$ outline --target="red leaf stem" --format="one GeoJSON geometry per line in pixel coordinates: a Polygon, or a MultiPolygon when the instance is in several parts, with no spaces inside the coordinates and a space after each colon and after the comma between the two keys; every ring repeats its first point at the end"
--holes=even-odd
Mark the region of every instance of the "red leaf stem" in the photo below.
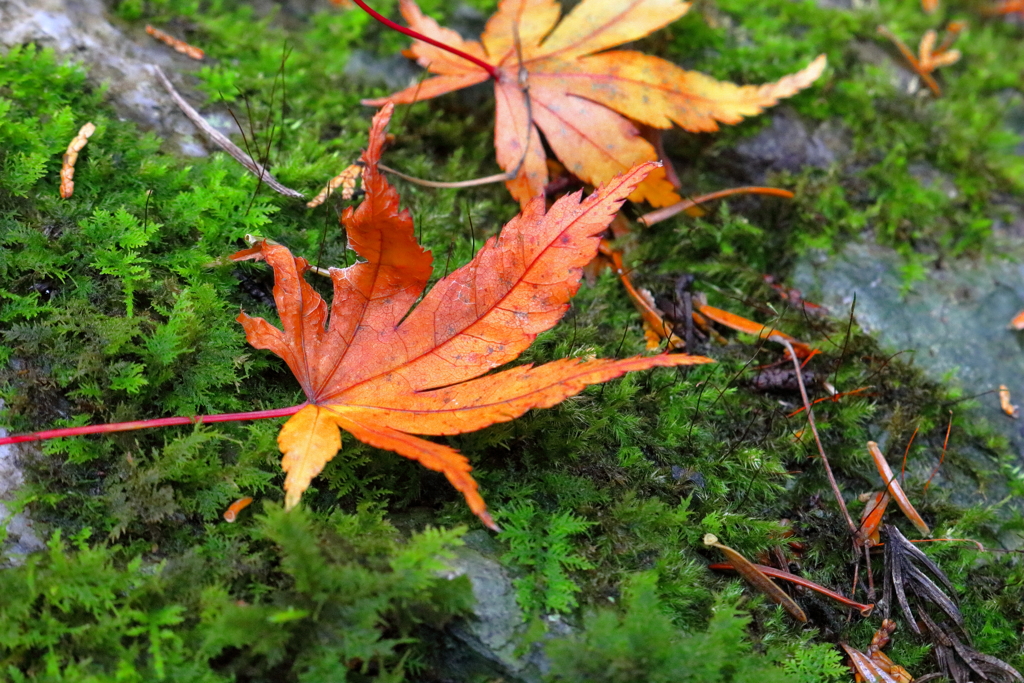
{"type": "Polygon", "coordinates": [[[742,194],[756,194],[776,196],[790,199],[795,196],[793,192],[779,188],[755,186],[744,186],[721,190],[685,200],[648,213],[640,217],[638,221],[648,227],[705,202],[742,194]]]}
{"type": "MultiPolygon", "coordinates": [[[[788,581],[820,593],[840,603],[858,610],[862,616],[868,617],[874,609],[875,604],[861,604],[814,582],[786,571],[763,565],[755,564],[754,566],[766,575],[772,578],[788,581]]],[[[709,569],[731,571],[737,571],[731,563],[716,563],[709,565],[709,569]]]]}
{"type": "Polygon", "coordinates": [[[408,36],[447,51],[467,60],[485,70],[493,80],[500,81],[500,73],[495,67],[475,57],[455,48],[421,34],[407,27],[403,27],[380,14],[367,5],[363,0],[353,0],[353,2],[375,19],[385,25],[408,36]]]}
{"type": "Polygon", "coordinates": [[[0,438],[0,445],[19,443],[90,434],[129,431],[150,428],[196,424],[263,419],[290,416],[298,412],[306,403],[284,408],[268,410],[211,415],[203,415],[188,417],[176,417],[164,418],[56,429],[0,438]]]}

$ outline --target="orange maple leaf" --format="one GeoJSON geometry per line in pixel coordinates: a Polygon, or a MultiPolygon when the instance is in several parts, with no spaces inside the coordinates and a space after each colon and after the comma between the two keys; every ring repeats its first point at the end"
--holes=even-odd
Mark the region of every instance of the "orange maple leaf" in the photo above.
{"type": "MultiPolygon", "coordinates": [[[[559,160],[577,177],[596,186],[642,162],[657,160],[657,149],[643,137],[634,121],[665,130],[674,123],[691,132],[718,131],[718,123],[734,124],[806,88],[820,76],[827,62],[822,54],[807,67],[770,84],[741,86],[683,69],[657,57],[634,51],[601,51],[645,36],[684,15],[691,4],[677,0],[583,0],[559,23],[560,5],[556,0],[503,0],[488,22],[480,42],[463,40],[458,34],[422,14],[413,0],[401,0],[401,11],[409,26],[424,36],[441,42],[495,67],[496,122],[495,143],[498,165],[517,176],[506,184],[522,207],[544,190],[548,177],[540,131],[559,160]]],[[[377,107],[385,102],[408,103],[432,98],[485,81],[491,76],[477,65],[417,39],[410,50],[421,66],[438,75],[388,97],[363,102],[377,107]]],[[[628,198],[662,207],[681,201],[661,168],[653,169],[628,198]]]]}
{"type": "Polygon", "coordinates": [[[277,440],[284,455],[286,507],[294,507],[309,484],[341,447],[339,427],[369,445],[397,452],[445,475],[485,524],[494,527],[465,457],[454,449],[410,434],[449,435],[476,430],[494,423],[512,420],[530,409],[553,406],[587,387],[635,370],[712,362],[709,358],[679,354],[621,359],[563,359],[537,367],[525,365],[481,377],[485,373],[518,357],[539,333],[553,327],[568,309],[568,301],[578,288],[583,266],[595,257],[601,235],[626,197],[642,182],[655,164],[641,165],[614,179],[581,202],[580,192],[559,199],[545,215],[543,198],[538,198],[487,242],[471,262],[439,281],[410,313],[432,274],[432,255],[417,244],[409,211],[399,209],[399,196],[378,171],[385,128],[394,106],[388,105],[374,117],[368,148],[362,156],[365,200],[342,215],[350,247],[365,260],[343,269],[329,268],[334,290],[332,309],[302,277],[310,265],[280,245],[264,241],[232,258],[266,260],[275,270],[274,294],[283,331],[260,318],[238,315],[250,344],[283,357],[301,384],[309,402],[285,423],[277,440]]]}

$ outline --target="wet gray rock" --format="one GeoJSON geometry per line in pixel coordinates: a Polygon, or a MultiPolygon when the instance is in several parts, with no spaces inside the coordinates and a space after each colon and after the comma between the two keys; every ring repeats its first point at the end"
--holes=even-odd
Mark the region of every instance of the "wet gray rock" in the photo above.
{"type": "MultiPolygon", "coordinates": [[[[1004,118],[1004,122],[1008,130],[1019,136],[1024,136],[1024,92],[1016,89],[1005,89],[1000,94],[1000,99],[1006,108],[1006,112],[1004,118]]],[[[1015,153],[1024,157],[1024,138],[1015,147],[1015,153]]]]}
{"type": "Polygon", "coordinates": [[[815,4],[822,8],[848,11],[865,9],[877,6],[877,3],[872,0],[815,0],[815,4]]]}
{"type": "Polygon", "coordinates": [[[950,199],[956,199],[960,194],[951,177],[928,163],[919,161],[909,164],[908,169],[909,174],[919,182],[923,188],[936,190],[950,199]]]}
{"type": "Polygon", "coordinates": [[[805,167],[826,168],[845,159],[850,153],[851,135],[839,122],[828,121],[821,123],[812,130],[792,109],[783,107],[773,113],[770,126],[751,138],[740,142],[734,150],[744,174],[754,183],[763,184],[768,173],[781,171],[798,172],[805,167]]]}
{"type": "MultiPolygon", "coordinates": [[[[356,49],[352,52],[343,70],[343,75],[352,82],[370,86],[382,86],[390,92],[395,92],[413,86],[431,76],[412,60],[400,55],[379,56],[369,51],[356,49]]],[[[489,106],[493,99],[493,88],[489,80],[485,82],[444,95],[447,107],[465,112],[476,111],[489,106]]]]}
{"type": "MultiPolygon", "coordinates": [[[[46,547],[36,533],[29,517],[23,513],[12,515],[6,504],[13,500],[17,491],[25,483],[21,464],[23,448],[18,445],[0,445],[0,527],[6,526],[7,538],[0,550],[0,566],[7,564],[21,564],[27,554],[41,550],[46,547]]],[[[7,431],[0,427],[0,437],[8,436],[7,431]]],[[[0,410],[4,406],[0,401],[0,410]]]]}
{"type": "MultiPolygon", "coordinates": [[[[507,570],[496,560],[500,549],[485,531],[474,531],[465,536],[466,545],[457,549],[455,558],[449,562],[448,578],[463,576],[469,577],[476,602],[472,616],[447,627],[446,650],[439,654],[445,679],[455,681],[486,679],[502,680],[508,683],[538,683],[548,668],[548,662],[541,649],[535,646],[523,651],[522,639],[527,629],[525,618],[517,603],[515,589],[507,570]]],[[[569,628],[556,617],[547,619],[549,634],[564,635],[569,628]]]]}
{"type": "MultiPolygon", "coordinates": [[[[896,91],[909,97],[914,96],[929,97],[930,92],[918,76],[905,61],[894,46],[884,48],[881,42],[853,41],[850,46],[859,60],[865,63],[881,67],[888,76],[888,79],[896,91]]],[[[910,45],[912,49],[917,46],[910,45]]]]}
{"type": "MultiPolygon", "coordinates": [[[[856,296],[855,319],[864,331],[874,335],[889,352],[903,351],[902,358],[914,362],[932,380],[961,386],[966,395],[986,394],[978,397],[981,409],[974,413],[956,412],[955,421],[983,418],[1009,438],[1013,448],[1024,461],[1024,419],[1015,420],[1002,413],[996,392],[1000,384],[1008,385],[1017,403],[1024,405],[1024,333],[1008,329],[1009,321],[1024,308],[1024,263],[1007,260],[961,260],[929,273],[924,281],[914,283],[911,289],[903,293],[902,258],[892,249],[866,243],[852,243],[835,257],[805,257],[796,267],[793,283],[811,299],[826,305],[840,318],[848,313],[856,296]]],[[[948,487],[958,504],[998,499],[1006,486],[993,479],[985,492],[974,480],[948,487]]],[[[967,456],[980,471],[996,471],[996,465],[990,454],[980,450],[967,456]]],[[[1010,257],[1024,255],[1024,241],[1011,242],[1003,253],[1010,257]]],[[[946,462],[935,483],[955,476],[955,466],[946,462]]]]}
{"type": "Polygon", "coordinates": [[[397,91],[415,84],[420,76],[422,71],[414,62],[400,55],[394,55],[386,57],[379,57],[368,51],[356,49],[351,54],[343,70],[344,76],[355,82],[372,86],[384,86],[390,91],[397,91]]]}
{"type": "Polygon", "coordinates": [[[109,98],[120,116],[133,121],[169,140],[183,153],[190,156],[203,156],[206,151],[193,125],[179,110],[149,70],[148,64],[159,64],[170,74],[198,68],[196,62],[178,54],[142,34],[146,41],[137,43],[108,20],[106,8],[101,0],[0,0],[0,50],[30,44],[53,48],[58,55],[86,65],[92,82],[107,84],[109,98]]]}

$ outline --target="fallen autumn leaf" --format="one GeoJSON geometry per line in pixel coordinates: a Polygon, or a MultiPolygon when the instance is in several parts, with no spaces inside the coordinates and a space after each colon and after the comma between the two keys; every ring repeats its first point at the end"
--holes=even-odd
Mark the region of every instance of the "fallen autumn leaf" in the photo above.
{"type": "MultiPolygon", "coordinates": [[[[400,0],[401,13],[411,28],[424,36],[457,49],[494,68],[496,107],[495,144],[499,166],[516,177],[506,182],[509,190],[524,208],[549,182],[541,133],[559,160],[577,177],[596,186],[642,162],[658,160],[656,148],[642,136],[634,121],[664,130],[675,124],[693,133],[718,131],[718,123],[734,124],[808,87],[822,74],[827,60],[820,54],[808,66],[773,83],[740,86],[685,69],[659,58],[631,50],[600,52],[643,37],[685,15],[691,4],[677,0],[583,0],[559,22],[561,7],[555,0],[503,0],[487,24],[480,42],[466,40],[423,14],[413,0],[400,0]]],[[[480,66],[423,41],[414,41],[410,52],[425,69],[438,75],[387,97],[363,102],[372,105],[409,103],[429,99],[485,81],[493,75],[480,66]]],[[[661,168],[656,168],[630,194],[629,199],[663,207],[682,201],[661,168]]]]}
{"type": "Polygon", "coordinates": [[[453,448],[410,435],[452,435],[515,419],[532,408],[551,407],[585,388],[635,370],[712,362],[707,358],[680,354],[620,359],[562,359],[537,367],[528,364],[483,377],[479,376],[518,357],[539,333],[554,326],[568,308],[568,301],[578,288],[583,266],[595,257],[602,234],[624,200],[655,166],[645,163],[610,181],[581,203],[579,192],[561,199],[545,214],[543,198],[536,198],[466,265],[439,281],[410,313],[432,273],[432,255],[417,244],[409,212],[399,210],[399,196],[378,170],[385,129],[394,105],[388,105],[374,117],[368,150],[362,155],[365,201],[342,215],[350,247],[366,260],[344,269],[330,268],[335,297],[329,314],[326,303],[302,277],[309,264],[280,245],[264,241],[235,255],[236,259],[266,260],[275,271],[274,295],[284,331],[241,312],[239,319],[252,346],[274,352],[287,362],[309,400],[282,428],[278,441],[284,456],[286,507],[296,506],[304,490],[341,447],[339,427],[367,444],[397,452],[445,475],[483,522],[494,529],[466,458],[453,448]]]}

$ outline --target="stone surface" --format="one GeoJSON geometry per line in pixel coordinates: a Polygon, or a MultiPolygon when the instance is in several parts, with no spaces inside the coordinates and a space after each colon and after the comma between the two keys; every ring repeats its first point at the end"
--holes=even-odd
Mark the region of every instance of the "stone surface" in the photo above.
{"type": "Polygon", "coordinates": [[[524,653],[516,652],[521,646],[521,637],[527,628],[524,616],[517,603],[515,589],[510,576],[496,559],[499,548],[485,531],[472,531],[465,536],[466,545],[456,550],[456,557],[450,562],[449,579],[464,575],[469,578],[476,601],[472,617],[461,620],[447,628],[450,645],[443,656],[445,673],[450,680],[474,680],[479,677],[499,678],[510,683],[538,683],[547,666],[543,653],[536,648],[524,653]]]}
{"type": "Polygon", "coordinates": [[[826,168],[845,159],[850,151],[850,135],[839,123],[827,121],[810,130],[808,126],[793,109],[783,107],[772,113],[771,125],[751,138],[740,142],[734,149],[742,173],[753,183],[764,184],[768,173],[781,171],[798,172],[805,167],[826,168]]]}
{"type": "MultiPolygon", "coordinates": [[[[5,502],[10,502],[24,482],[24,478],[20,463],[22,449],[17,445],[2,445],[0,449],[0,527],[6,526],[7,538],[0,551],[0,567],[7,563],[20,564],[28,553],[42,550],[45,546],[36,533],[31,520],[23,512],[12,516],[5,502]]],[[[0,437],[8,436],[8,432],[0,427],[0,437]]],[[[0,402],[0,410],[4,403],[0,402]]]]}
{"type": "Polygon", "coordinates": [[[137,43],[109,21],[106,8],[101,0],[0,0],[0,50],[33,43],[39,46],[53,48],[57,54],[83,64],[88,68],[91,82],[107,85],[109,98],[120,116],[133,121],[169,140],[186,156],[203,156],[207,152],[193,124],[182,114],[150,71],[148,64],[161,65],[176,84],[180,79],[174,74],[198,68],[198,63],[141,34],[147,41],[137,43]]]}
{"type": "MultiPolygon", "coordinates": [[[[1002,413],[996,391],[1001,383],[1007,385],[1018,404],[1024,405],[1024,332],[1008,329],[1009,321],[1024,308],[1024,263],[998,259],[974,261],[963,259],[928,273],[927,278],[903,292],[902,259],[894,250],[860,242],[850,244],[836,257],[806,256],[795,269],[793,284],[813,300],[828,306],[837,317],[847,316],[856,295],[855,318],[863,330],[874,335],[889,352],[903,351],[902,358],[915,363],[933,380],[961,386],[966,395],[978,395],[979,411],[955,411],[955,421],[983,418],[1008,437],[1019,458],[1024,462],[1024,419],[1014,420],[1002,413]]],[[[958,503],[997,500],[1005,486],[992,481],[987,492],[975,482],[960,482],[954,487],[958,503]]],[[[980,450],[965,455],[983,470],[993,470],[995,465],[988,453],[980,450]]],[[[1008,256],[1024,256],[1024,244],[1017,240],[1003,252],[1008,256]]],[[[944,466],[935,482],[954,477],[955,466],[944,466]]]]}

